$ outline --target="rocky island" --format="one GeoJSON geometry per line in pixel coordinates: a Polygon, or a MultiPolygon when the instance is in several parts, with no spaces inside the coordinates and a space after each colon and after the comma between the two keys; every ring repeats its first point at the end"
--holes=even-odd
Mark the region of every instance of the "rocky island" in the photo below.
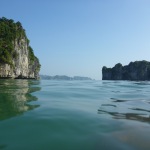
{"type": "Polygon", "coordinates": [[[2,17],[1,19],[0,17],[0,78],[14,78],[29,79],[29,78],[33,79],[37,79],[39,76],[40,65],[39,60],[34,54],[33,50],[29,44],[30,42],[26,35],[25,31],[23,28],[21,23],[19,22],[14,22],[14,20],[2,17]]]}
{"type": "Polygon", "coordinates": [[[143,60],[144,61],[139,61],[131,62],[127,65],[125,66],[121,66],[123,65],[119,63],[117,64],[112,68],[107,68],[105,65],[102,69],[102,80],[139,80],[141,81],[150,80],[150,62],[143,60]]]}

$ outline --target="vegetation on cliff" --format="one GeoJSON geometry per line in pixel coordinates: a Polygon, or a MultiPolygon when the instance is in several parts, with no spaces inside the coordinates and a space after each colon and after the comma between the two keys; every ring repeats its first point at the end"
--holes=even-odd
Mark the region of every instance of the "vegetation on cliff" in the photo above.
{"type": "Polygon", "coordinates": [[[2,17],[1,19],[0,17],[0,63],[5,63],[11,65],[13,65],[12,60],[12,58],[17,58],[18,55],[17,54],[14,48],[15,46],[15,41],[17,40],[18,42],[22,39],[24,38],[27,42],[28,43],[29,59],[30,63],[31,63],[36,60],[39,64],[39,68],[40,70],[40,65],[39,61],[35,55],[34,54],[33,50],[29,44],[29,40],[26,35],[25,30],[23,28],[21,23],[19,22],[14,22],[14,20],[5,18],[6,17],[2,17]]]}

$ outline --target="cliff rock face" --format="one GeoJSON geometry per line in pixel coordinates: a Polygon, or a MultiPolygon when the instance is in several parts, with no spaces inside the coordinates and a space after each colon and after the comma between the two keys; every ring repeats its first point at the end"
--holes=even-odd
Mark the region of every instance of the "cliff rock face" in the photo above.
{"type": "Polygon", "coordinates": [[[14,23],[14,21],[13,20],[9,20],[3,17],[3,18],[0,19],[0,78],[38,78],[39,75],[40,65],[38,58],[34,55],[34,53],[32,49],[29,45],[29,41],[27,38],[25,31],[22,26],[20,22],[14,23]]]}
{"type": "Polygon", "coordinates": [[[144,61],[140,61],[130,62],[129,65],[123,66],[119,63],[117,64],[112,68],[108,68],[104,66],[102,69],[102,80],[139,80],[143,81],[146,80],[150,80],[150,62],[146,61],[142,60],[144,61]]]}

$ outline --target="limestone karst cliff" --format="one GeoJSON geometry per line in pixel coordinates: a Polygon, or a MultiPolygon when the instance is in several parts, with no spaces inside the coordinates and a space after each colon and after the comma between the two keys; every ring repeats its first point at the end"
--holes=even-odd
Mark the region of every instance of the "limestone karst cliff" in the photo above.
{"type": "Polygon", "coordinates": [[[119,63],[117,64],[112,68],[108,68],[104,66],[102,69],[102,80],[142,80],[140,81],[150,80],[150,62],[143,60],[144,61],[140,61],[130,62],[129,65],[123,66],[119,63]]]}
{"type": "Polygon", "coordinates": [[[32,79],[38,78],[40,69],[40,65],[41,66],[38,59],[34,54],[33,49],[30,47],[28,38],[27,37],[24,29],[23,28],[21,23],[20,22],[16,22],[16,23],[11,19],[7,19],[3,17],[3,18],[0,19],[0,78],[34,78],[32,79]]]}

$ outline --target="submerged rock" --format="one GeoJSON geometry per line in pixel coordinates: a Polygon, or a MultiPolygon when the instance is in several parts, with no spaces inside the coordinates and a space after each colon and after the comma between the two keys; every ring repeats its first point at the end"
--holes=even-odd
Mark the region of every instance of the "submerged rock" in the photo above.
{"type": "Polygon", "coordinates": [[[108,68],[104,66],[102,69],[102,80],[139,80],[143,81],[146,80],[150,80],[150,62],[143,60],[144,61],[140,61],[130,62],[129,65],[123,66],[119,63],[117,64],[112,68],[108,68]]]}
{"type": "Polygon", "coordinates": [[[34,54],[33,50],[29,45],[29,41],[26,35],[25,31],[22,26],[20,22],[15,23],[14,20],[10,19],[10,20],[3,17],[4,18],[0,18],[0,78],[32,78],[34,79],[39,77],[40,64],[38,59],[34,54]]]}

